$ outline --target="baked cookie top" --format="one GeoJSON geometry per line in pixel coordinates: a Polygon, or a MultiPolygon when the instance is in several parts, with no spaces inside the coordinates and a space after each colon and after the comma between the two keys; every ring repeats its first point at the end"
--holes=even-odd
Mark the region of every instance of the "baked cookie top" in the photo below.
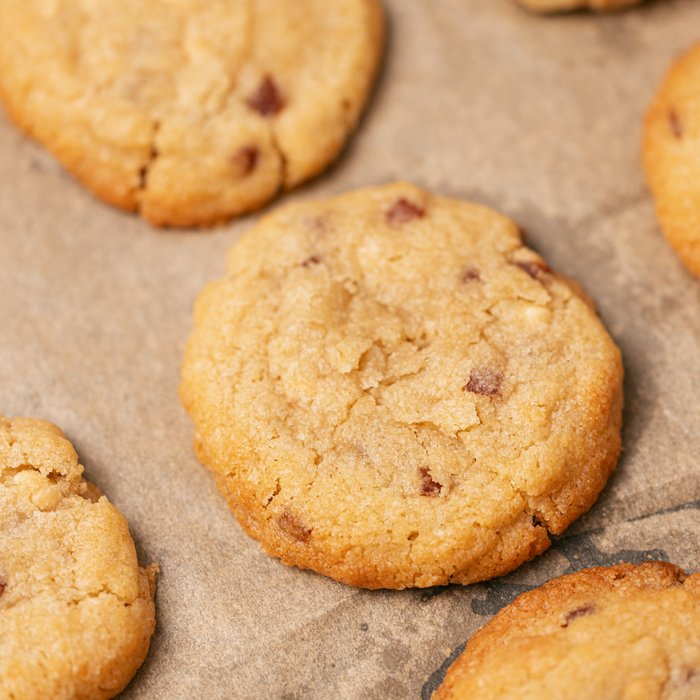
{"type": "Polygon", "coordinates": [[[640,3],[644,0],[516,0],[519,4],[535,12],[549,13],[564,12],[582,9],[586,9],[598,12],[609,12],[624,9],[640,3]]]}
{"type": "Polygon", "coordinates": [[[285,563],[311,568],[354,586],[398,588],[483,580],[512,569],[549,546],[547,531],[558,533],[593,503],[616,464],[620,446],[622,371],[619,352],[577,285],[552,272],[536,253],[524,246],[518,226],[489,208],[431,195],[405,183],[361,190],[318,203],[295,204],[265,218],[230,251],[227,279],[210,285],[197,300],[195,326],[185,354],[181,397],[195,424],[198,456],[212,471],[244,528],[285,563]]]}
{"type": "Polygon", "coordinates": [[[0,416],[0,699],[102,700],[116,696],[128,683],[145,658],[155,623],[154,598],[157,564],[140,570],[126,521],[96,488],[82,479],[83,470],[72,447],[57,427],[45,421],[20,418],[12,420],[0,416]]]}
{"type": "Polygon", "coordinates": [[[645,120],[643,143],[643,160],[649,185],[655,199],[657,215],[663,232],[686,266],[695,275],[700,277],[700,46],[699,43],[673,64],[649,109],[645,120]]]}
{"type": "Polygon", "coordinates": [[[449,670],[443,684],[433,696],[433,700],[533,700],[543,698],[575,698],[579,700],[694,700],[700,696],[700,575],[685,576],[677,566],[663,562],[649,562],[636,566],[624,564],[607,568],[597,567],[555,579],[536,590],[522,594],[468,641],[466,649],[449,670]]]}
{"type": "Polygon", "coordinates": [[[0,92],[13,119],[21,128],[47,146],[72,173],[100,197],[125,209],[138,210],[154,224],[184,226],[215,223],[260,207],[282,188],[290,188],[321,171],[339,153],[365,102],[379,62],[382,43],[382,16],[377,0],[333,0],[332,9],[326,0],[142,0],[0,0],[0,92]]]}

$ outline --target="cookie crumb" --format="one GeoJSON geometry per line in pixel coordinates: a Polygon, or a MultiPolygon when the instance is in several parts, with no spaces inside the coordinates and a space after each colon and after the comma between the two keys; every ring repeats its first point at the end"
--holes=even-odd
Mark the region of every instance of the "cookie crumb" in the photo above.
{"type": "Polygon", "coordinates": [[[241,176],[247,176],[255,169],[259,156],[259,149],[254,145],[242,147],[230,160],[231,164],[240,171],[241,176]]]}
{"type": "Polygon", "coordinates": [[[409,201],[404,198],[399,198],[392,206],[387,213],[386,217],[387,221],[390,225],[400,225],[415,219],[419,219],[424,217],[425,213],[424,209],[418,205],[409,201]]]}
{"type": "Polygon", "coordinates": [[[677,139],[681,139],[683,136],[683,129],[678,116],[675,110],[669,108],[668,113],[668,120],[671,130],[673,134],[677,139]]]}
{"type": "Polygon", "coordinates": [[[487,367],[480,367],[472,370],[469,380],[464,390],[468,392],[481,394],[487,396],[496,396],[499,394],[502,381],[502,373],[487,367]]]}
{"type": "Polygon", "coordinates": [[[277,524],[280,530],[297,541],[307,543],[311,534],[311,529],[307,528],[298,517],[285,510],[277,519],[277,524]]]}
{"type": "Polygon", "coordinates": [[[422,466],[419,470],[421,481],[420,491],[422,496],[434,497],[439,495],[442,489],[442,485],[434,480],[430,474],[428,468],[422,466]]]}
{"type": "Polygon", "coordinates": [[[580,617],[588,615],[596,612],[596,605],[592,603],[579,607],[567,612],[564,617],[564,622],[561,627],[567,627],[569,623],[580,617]]]}
{"type": "Polygon", "coordinates": [[[270,75],[266,75],[257,90],[246,101],[249,107],[263,116],[268,117],[277,115],[283,109],[286,104],[274,80],[270,75]]]}

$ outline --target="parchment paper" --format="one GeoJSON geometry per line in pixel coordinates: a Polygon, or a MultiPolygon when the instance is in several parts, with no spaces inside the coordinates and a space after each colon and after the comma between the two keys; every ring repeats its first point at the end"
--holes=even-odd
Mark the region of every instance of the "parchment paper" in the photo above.
{"type": "Polygon", "coordinates": [[[360,129],[335,167],[287,199],[315,199],[358,186],[407,179],[422,187],[492,205],[522,223],[532,244],[555,269],[583,283],[622,350],[626,370],[625,449],[616,473],[594,508],[558,538],[546,554],[508,576],[484,584],[397,592],[356,590],[316,574],[282,566],[243,533],[191,450],[192,426],[178,400],[179,367],[195,298],[206,282],[224,275],[224,253],[258,215],[210,232],[161,231],[93,199],[39,147],[22,136],[0,115],[0,413],[47,418],[62,427],[75,445],[88,474],[128,519],[143,565],[158,560],[157,627],[146,663],[121,697],[125,700],[192,698],[428,699],[467,638],[518,593],[563,573],[594,565],[662,557],[694,572],[700,568],[700,282],[687,273],[660,234],[639,163],[640,128],[644,111],[672,57],[700,38],[700,4],[695,0],[658,0],[624,13],[602,17],[582,13],[553,19],[532,16],[507,0],[384,0],[390,29],[384,69],[360,129]]]}

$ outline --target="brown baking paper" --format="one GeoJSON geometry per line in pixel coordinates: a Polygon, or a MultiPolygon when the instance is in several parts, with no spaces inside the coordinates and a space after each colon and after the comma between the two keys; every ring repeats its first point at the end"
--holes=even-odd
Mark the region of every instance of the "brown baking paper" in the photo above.
{"type": "Polygon", "coordinates": [[[555,269],[583,283],[622,350],[626,371],[623,457],[597,505],[556,540],[547,553],[509,575],[484,584],[407,591],[364,591],[278,563],[243,533],[192,451],[192,426],[178,400],[179,369],[196,296],[206,283],[224,275],[224,254],[257,215],[211,231],[162,231],[93,199],[48,154],[0,117],[0,413],[46,418],[62,427],[77,449],[86,472],[127,518],[143,565],[158,560],[157,626],[146,663],[121,697],[130,700],[191,698],[428,699],[465,640],[514,596],[557,575],[593,565],[664,557],[694,573],[700,568],[700,282],[687,273],[661,235],[638,161],[642,115],[672,57],[700,38],[700,4],[694,0],[658,0],[621,14],[537,18],[506,0],[386,0],[389,37],[384,68],[360,128],[336,166],[309,185],[269,206],[266,212],[288,199],[315,199],[360,186],[405,179],[438,192],[491,205],[514,218],[527,230],[529,242],[555,269]]]}

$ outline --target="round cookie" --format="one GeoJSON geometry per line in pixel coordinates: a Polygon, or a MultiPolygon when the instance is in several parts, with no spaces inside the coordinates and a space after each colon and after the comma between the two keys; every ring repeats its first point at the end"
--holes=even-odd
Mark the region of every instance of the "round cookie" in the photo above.
{"type": "Polygon", "coordinates": [[[657,215],[664,234],[687,268],[695,275],[700,277],[700,147],[700,43],[675,62],[667,74],[646,115],[643,142],[643,161],[650,188],[655,199],[657,215]]]}
{"type": "Polygon", "coordinates": [[[137,210],[155,225],[189,226],[216,223],[260,207],[282,188],[291,188],[321,171],[338,155],[367,98],[380,58],[383,32],[381,10],[375,0],[313,0],[131,0],[0,0],[0,92],[15,123],[53,152],[66,168],[102,199],[129,210],[137,210]]]}
{"type": "Polygon", "coordinates": [[[685,576],[677,566],[663,562],[649,562],[636,566],[627,564],[589,569],[555,579],[536,590],[522,594],[468,641],[465,651],[450,668],[443,684],[433,696],[433,700],[533,700],[543,698],[573,698],[585,700],[694,700],[700,696],[700,575],[685,576]]]}
{"type": "Polygon", "coordinates": [[[521,5],[534,12],[549,13],[567,12],[582,9],[586,9],[598,12],[610,12],[624,9],[640,3],[643,0],[517,0],[521,5]]]}
{"type": "Polygon", "coordinates": [[[134,545],[124,518],[94,486],[84,481],[75,451],[57,427],[45,421],[19,418],[12,421],[0,416],[0,699],[106,700],[122,691],[144,660],[155,624],[153,601],[158,567],[154,563],[144,571],[138,567],[134,545]]]}
{"type": "Polygon", "coordinates": [[[195,327],[186,349],[180,397],[194,420],[198,458],[208,466],[244,529],[284,563],[310,568],[354,586],[398,588],[479,581],[504,573],[548,548],[548,532],[559,533],[592,504],[614,468],[620,449],[622,371],[619,352],[577,286],[549,270],[538,254],[525,247],[515,223],[485,207],[431,195],[405,183],[361,190],[318,203],[295,204],[265,218],[230,251],[227,279],[210,285],[197,301],[195,327]]]}

